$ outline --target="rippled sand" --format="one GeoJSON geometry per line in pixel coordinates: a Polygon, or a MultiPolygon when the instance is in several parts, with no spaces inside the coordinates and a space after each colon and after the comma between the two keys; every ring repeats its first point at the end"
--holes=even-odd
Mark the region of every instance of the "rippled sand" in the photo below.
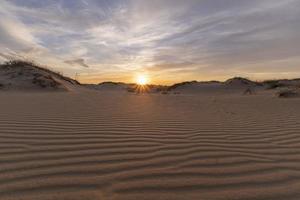
{"type": "Polygon", "coordinates": [[[255,95],[251,96],[233,95],[139,95],[87,92],[80,93],[35,93],[31,94],[11,93],[0,93],[0,200],[101,200],[166,199],[175,200],[190,199],[217,200],[248,199],[273,200],[300,199],[300,99],[279,99],[269,95],[255,95]]]}

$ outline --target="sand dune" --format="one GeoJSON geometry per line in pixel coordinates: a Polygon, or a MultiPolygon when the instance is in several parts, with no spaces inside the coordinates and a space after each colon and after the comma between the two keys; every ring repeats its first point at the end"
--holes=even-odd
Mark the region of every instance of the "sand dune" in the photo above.
{"type": "Polygon", "coordinates": [[[50,70],[42,67],[31,62],[18,60],[15,60],[0,64],[0,91],[42,91],[73,91],[79,89],[80,85],[77,81],[50,70]]]}
{"type": "Polygon", "coordinates": [[[177,96],[120,94],[89,92],[83,93],[40,93],[31,94],[9,93],[0,93],[0,128],[0,200],[73,199],[126,199],[262,199],[300,199],[300,146],[299,99],[280,99],[267,95],[244,96],[240,95],[181,95],[177,96]]]}

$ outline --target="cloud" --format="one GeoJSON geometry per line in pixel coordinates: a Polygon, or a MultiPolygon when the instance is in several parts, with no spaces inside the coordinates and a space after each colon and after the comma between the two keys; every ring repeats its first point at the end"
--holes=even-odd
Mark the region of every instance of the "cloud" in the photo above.
{"type": "MultiPolygon", "coordinates": [[[[206,78],[227,77],[234,73],[255,75],[259,72],[264,73],[268,70],[279,76],[286,72],[289,67],[285,66],[273,68],[274,63],[279,63],[283,60],[290,65],[300,65],[300,51],[296,42],[300,40],[300,14],[298,10],[300,4],[298,0],[275,1],[271,0],[255,0],[251,1],[231,0],[220,1],[216,0],[155,0],[151,1],[143,0],[75,0],[71,2],[67,0],[54,1],[50,0],[41,1],[35,0],[24,1],[20,0],[1,1],[0,13],[0,45],[4,48],[0,50],[1,55],[7,55],[11,52],[44,62],[48,65],[59,65],[65,74],[73,74],[79,72],[87,75],[100,74],[118,77],[122,73],[132,73],[136,71],[148,70],[154,75],[158,73],[171,73],[174,82],[184,71],[188,72],[184,78],[188,79],[206,78]],[[84,62],[89,60],[89,66],[84,62]]],[[[300,70],[294,69],[288,76],[300,76],[300,70]]]]}
{"type": "Polygon", "coordinates": [[[80,58],[79,59],[69,60],[63,61],[68,64],[72,65],[76,64],[74,65],[79,65],[83,67],[89,68],[89,65],[86,64],[84,59],[80,58]]]}
{"type": "Polygon", "coordinates": [[[10,60],[14,58],[14,57],[8,54],[2,53],[0,53],[0,58],[1,56],[3,60],[10,60]]]}
{"type": "Polygon", "coordinates": [[[7,6],[5,1],[4,1],[0,8],[0,43],[2,47],[10,48],[15,49],[19,49],[32,46],[37,45],[37,41],[34,37],[30,31],[24,24],[20,22],[16,16],[8,11],[6,7],[7,6]]]}

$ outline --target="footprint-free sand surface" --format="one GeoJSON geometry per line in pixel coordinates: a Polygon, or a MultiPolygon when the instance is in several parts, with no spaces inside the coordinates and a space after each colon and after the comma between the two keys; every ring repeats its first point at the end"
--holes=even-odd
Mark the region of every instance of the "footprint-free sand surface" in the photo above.
{"type": "Polygon", "coordinates": [[[250,96],[234,95],[203,95],[199,94],[187,95],[141,95],[93,92],[22,93],[4,93],[0,94],[0,200],[151,200],[155,199],[166,200],[231,200],[235,199],[280,200],[300,200],[300,99],[281,99],[264,94],[250,96]]]}

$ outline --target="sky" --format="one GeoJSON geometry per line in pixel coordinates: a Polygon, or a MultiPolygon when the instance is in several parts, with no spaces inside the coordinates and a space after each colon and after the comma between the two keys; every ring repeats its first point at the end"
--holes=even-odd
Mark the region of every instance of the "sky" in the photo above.
{"type": "Polygon", "coordinates": [[[83,83],[98,83],[104,81],[134,82],[134,78],[139,74],[146,74],[153,84],[171,84],[177,82],[193,80],[203,81],[210,80],[224,80],[236,76],[241,76],[257,80],[300,77],[300,0],[150,0],[25,0],[1,0],[0,13],[0,61],[13,58],[29,59],[46,66],[65,75],[76,78],[83,83]]]}

